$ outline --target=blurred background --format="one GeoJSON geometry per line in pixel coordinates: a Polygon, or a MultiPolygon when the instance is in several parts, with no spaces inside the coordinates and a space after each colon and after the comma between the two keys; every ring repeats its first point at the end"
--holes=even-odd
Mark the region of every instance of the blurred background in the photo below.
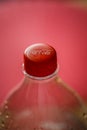
{"type": "Polygon", "coordinates": [[[58,74],[61,76],[64,81],[76,90],[85,101],[87,101],[87,0],[0,0],[0,103],[4,100],[6,96],[12,88],[13,89],[23,78],[22,68],[23,58],[23,53],[26,47],[34,43],[41,42],[47,43],[51,45],[55,48],[57,52],[58,62],[60,66],[60,70],[58,74]]]}

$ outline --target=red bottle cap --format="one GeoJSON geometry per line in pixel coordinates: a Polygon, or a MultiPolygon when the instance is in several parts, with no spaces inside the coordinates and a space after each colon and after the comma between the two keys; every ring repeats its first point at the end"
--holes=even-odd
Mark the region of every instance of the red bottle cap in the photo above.
{"type": "Polygon", "coordinates": [[[30,46],[25,50],[24,55],[24,68],[25,72],[32,76],[41,77],[47,76],[52,74],[53,73],[54,73],[57,68],[57,57],[56,52],[54,48],[47,44],[39,43],[35,44],[34,44],[30,46]]]}

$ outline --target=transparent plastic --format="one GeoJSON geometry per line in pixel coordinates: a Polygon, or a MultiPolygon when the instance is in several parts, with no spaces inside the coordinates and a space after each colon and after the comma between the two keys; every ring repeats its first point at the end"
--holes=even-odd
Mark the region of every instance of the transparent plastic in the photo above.
{"type": "Polygon", "coordinates": [[[87,130],[87,110],[84,103],[83,102],[79,95],[70,87],[66,84],[64,82],[58,75],[57,77],[57,71],[53,73],[53,74],[46,77],[39,78],[31,76],[25,73],[25,77],[21,83],[16,87],[16,89],[11,92],[5,101],[2,105],[0,111],[0,130],[87,130]]]}
{"type": "Polygon", "coordinates": [[[26,49],[24,53],[24,65],[23,70],[25,77],[21,83],[10,93],[3,104],[1,105],[0,110],[0,130],[87,130],[87,110],[84,103],[78,94],[61,79],[57,74],[57,68],[59,69],[59,66],[57,67],[57,56],[56,52],[54,48],[47,44],[39,43],[35,44],[33,44],[26,49]]]}

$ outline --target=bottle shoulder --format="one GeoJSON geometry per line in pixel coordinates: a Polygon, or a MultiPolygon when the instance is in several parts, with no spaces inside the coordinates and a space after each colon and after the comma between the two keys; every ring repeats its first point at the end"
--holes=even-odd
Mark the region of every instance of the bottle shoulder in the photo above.
{"type": "Polygon", "coordinates": [[[43,81],[41,81],[39,82],[25,79],[17,86],[16,87],[8,96],[7,101],[12,107],[15,106],[13,107],[17,106],[16,107],[22,106],[20,107],[27,106],[35,106],[35,105],[37,106],[39,104],[43,104],[41,105],[47,104],[51,105],[51,104],[59,106],[67,107],[76,106],[82,106],[84,104],[81,98],[77,92],[71,87],[64,82],[60,77],[55,77],[54,79],[49,81],[50,82],[46,81],[41,82],[43,81]]]}
{"type": "Polygon", "coordinates": [[[81,118],[82,114],[85,113],[85,108],[84,110],[82,101],[76,92],[74,95],[74,90],[67,85],[62,79],[58,77],[53,80],[52,80],[49,82],[44,82],[42,85],[42,82],[32,82],[31,79],[29,83],[25,78],[23,81],[20,85],[18,85],[16,89],[10,94],[5,103],[2,110],[1,111],[2,114],[1,119],[4,113],[5,114],[9,113],[9,117],[14,118],[13,120],[19,120],[19,121],[25,118],[31,121],[31,117],[34,121],[34,117],[39,115],[43,117],[47,115],[49,115],[48,116],[50,120],[50,115],[52,116],[52,120],[55,120],[57,116],[57,120],[63,119],[66,123],[66,119],[69,118],[72,122],[72,118],[75,116],[79,116],[77,117],[81,118]],[[38,113],[38,115],[36,114],[38,113]],[[15,118],[14,116],[15,114],[15,118]]]}

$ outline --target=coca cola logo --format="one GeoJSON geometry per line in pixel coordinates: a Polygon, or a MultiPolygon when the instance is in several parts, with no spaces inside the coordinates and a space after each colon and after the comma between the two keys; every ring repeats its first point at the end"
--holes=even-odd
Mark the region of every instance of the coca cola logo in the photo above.
{"type": "Polygon", "coordinates": [[[30,54],[35,55],[50,55],[52,52],[52,50],[48,49],[50,50],[46,49],[48,50],[44,49],[45,50],[41,49],[42,50],[37,49],[39,50],[32,50],[31,49],[30,54]]]}

